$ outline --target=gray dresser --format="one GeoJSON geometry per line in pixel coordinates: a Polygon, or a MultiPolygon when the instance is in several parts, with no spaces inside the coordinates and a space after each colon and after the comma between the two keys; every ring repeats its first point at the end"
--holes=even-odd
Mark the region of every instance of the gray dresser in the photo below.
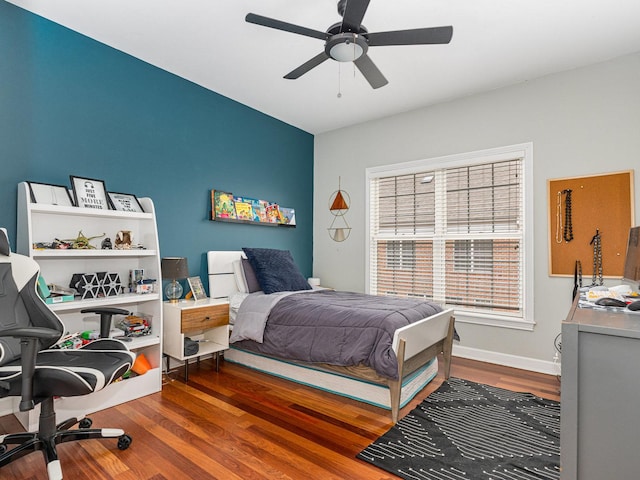
{"type": "Polygon", "coordinates": [[[640,479],[640,314],[581,308],[575,302],[562,326],[561,456],[561,480],[601,480],[610,479],[623,480],[640,479]]]}

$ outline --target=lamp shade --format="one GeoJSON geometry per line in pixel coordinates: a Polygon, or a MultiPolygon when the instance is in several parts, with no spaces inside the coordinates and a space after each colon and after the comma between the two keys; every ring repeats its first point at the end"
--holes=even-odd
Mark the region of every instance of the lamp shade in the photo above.
{"type": "Polygon", "coordinates": [[[161,261],[162,278],[172,280],[188,278],[188,265],[186,257],[164,257],[161,261]]]}

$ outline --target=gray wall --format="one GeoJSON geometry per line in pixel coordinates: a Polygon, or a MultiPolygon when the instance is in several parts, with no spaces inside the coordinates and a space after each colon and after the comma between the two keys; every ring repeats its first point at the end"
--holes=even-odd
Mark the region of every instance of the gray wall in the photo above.
{"type": "MultiPolygon", "coordinates": [[[[603,63],[546,77],[517,85],[315,136],[314,209],[314,275],[321,278],[322,284],[340,289],[365,291],[365,169],[369,167],[448,155],[533,141],[534,155],[534,304],[536,325],[533,333],[511,329],[464,324],[458,326],[462,339],[461,346],[496,353],[504,359],[511,355],[549,362],[554,353],[553,341],[569,308],[573,279],[548,276],[548,221],[546,196],[548,179],[588,175],[632,169],[640,163],[640,54],[633,54],[603,63]],[[353,230],[346,242],[336,243],[330,239],[326,230],[332,219],[327,206],[329,196],[337,189],[339,175],[343,189],[351,195],[352,205],[346,217],[353,230]]],[[[640,205],[636,194],[635,209],[640,205]]],[[[638,175],[634,187],[638,192],[638,175]]],[[[607,284],[620,283],[608,279],[607,284]]]]}

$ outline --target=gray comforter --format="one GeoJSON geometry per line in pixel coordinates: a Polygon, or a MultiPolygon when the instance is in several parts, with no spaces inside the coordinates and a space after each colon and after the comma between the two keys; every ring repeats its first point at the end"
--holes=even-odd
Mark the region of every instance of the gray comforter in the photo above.
{"type": "Polygon", "coordinates": [[[314,290],[301,292],[266,295],[262,294],[252,294],[244,300],[239,309],[230,341],[237,347],[284,359],[347,366],[363,364],[372,368],[381,375],[388,378],[397,378],[397,360],[392,348],[393,335],[396,329],[443,311],[440,306],[426,301],[325,290],[314,290]]]}

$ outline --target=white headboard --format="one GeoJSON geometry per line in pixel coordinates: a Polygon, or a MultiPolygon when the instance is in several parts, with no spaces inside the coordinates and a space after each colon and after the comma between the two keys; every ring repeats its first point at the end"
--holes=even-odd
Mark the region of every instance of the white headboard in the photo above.
{"type": "Polygon", "coordinates": [[[239,291],[237,285],[234,274],[233,262],[245,257],[243,251],[207,251],[207,257],[209,288],[209,296],[212,298],[220,298],[229,297],[239,291]]]}

